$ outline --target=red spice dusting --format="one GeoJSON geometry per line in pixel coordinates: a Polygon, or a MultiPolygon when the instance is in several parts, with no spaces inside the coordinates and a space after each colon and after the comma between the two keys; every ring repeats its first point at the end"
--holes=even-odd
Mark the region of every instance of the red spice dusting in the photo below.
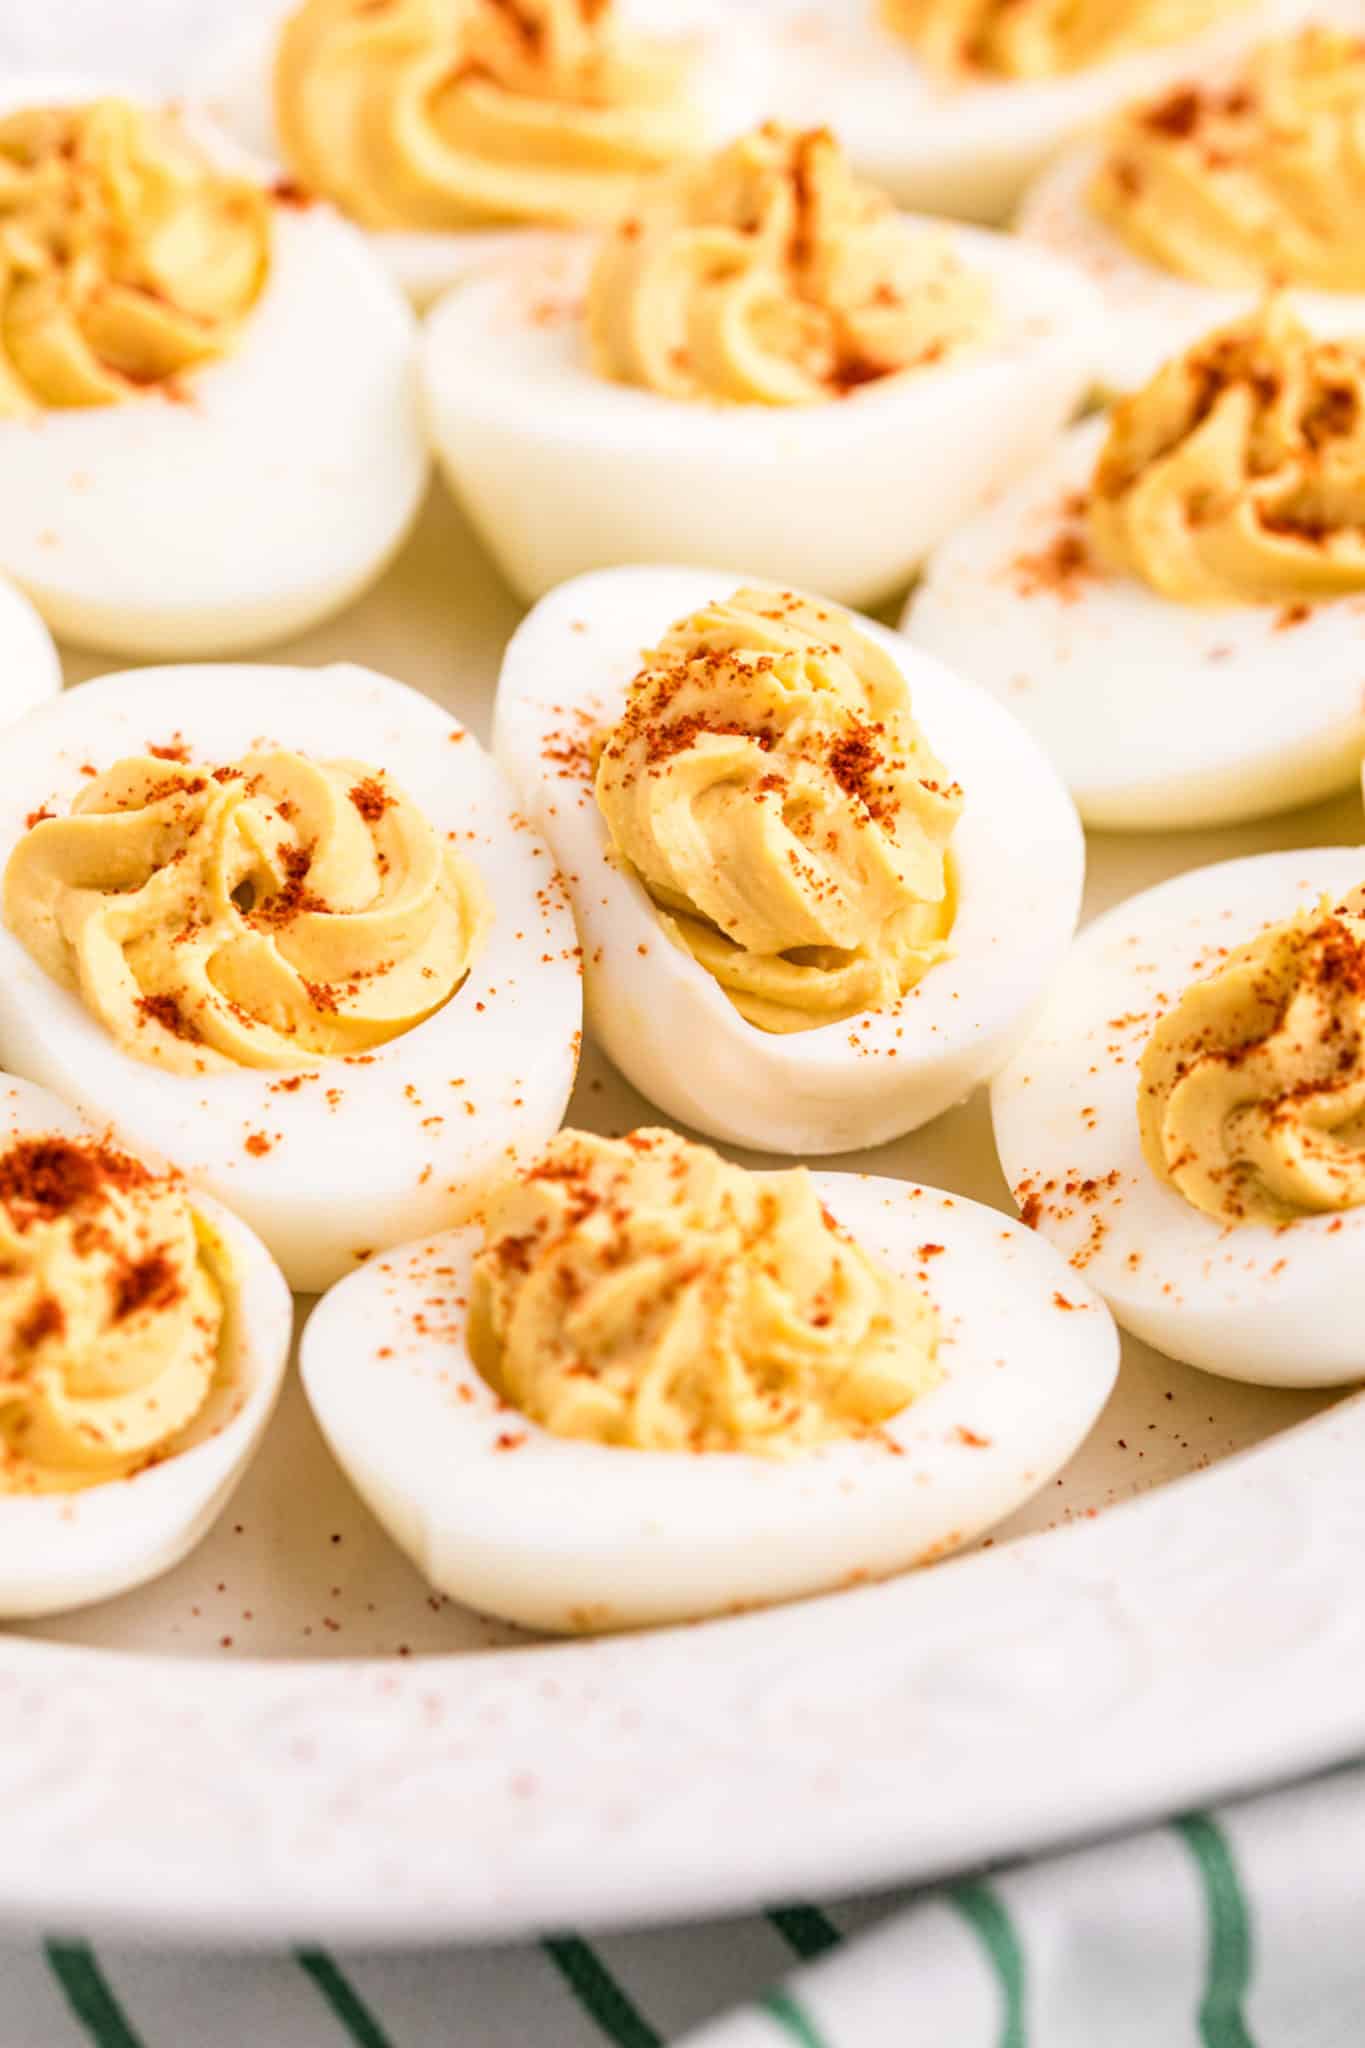
{"type": "Polygon", "coordinates": [[[350,800],[362,817],[369,823],[378,820],[393,803],[393,798],[386,792],[377,776],[368,776],[352,786],[348,793],[350,800]]]}
{"type": "Polygon", "coordinates": [[[40,823],[50,819],[56,815],[51,809],[44,807],[29,812],[25,819],[25,826],[27,830],[31,830],[40,823]]]}
{"type": "Polygon", "coordinates": [[[65,1314],[59,1302],[53,1297],[44,1295],[37,1300],[17,1328],[16,1335],[20,1349],[31,1351],[50,1338],[60,1336],[65,1328],[65,1314]]]}
{"type": "Polygon", "coordinates": [[[173,1262],[164,1250],[159,1250],[138,1261],[129,1263],[116,1277],[113,1319],[118,1323],[145,1309],[162,1310],[172,1306],[182,1297],[183,1289],[173,1262]]]}
{"type": "Polygon", "coordinates": [[[305,187],[292,177],[280,176],[273,181],[269,189],[272,196],[277,203],[296,209],[305,209],[314,203],[313,195],[309,193],[305,187]]]}
{"type": "Polygon", "coordinates": [[[201,1035],[191,1020],[185,1016],[177,999],[169,994],[140,995],[135,1005],[144,1018],[157,1024],[174,1036],[184,1041],[194,1043],[199,1042],[201,1035]]]}
{"type": "Polygon", "coordinates": [[[991,1441],[988,1437],[982,1435],[962,1425],[958,1425],[955,1433],[959,1441],[968,1446],[974,1448],[988,1447],[991,1441]]]}
{"type": "Polygon", "coordinates": [[[1041,550],[1016,556],[1011,567],[1016,590],[1024,597],[1047,592],[1065,604],[1077,601],[1083,582],[1098,573],[1084,533],[1074,526],[1063,526],[1041,550]]]}
{"type": "Polygon", "coordinates": [[[0,1204],[7,1210],[12,1226],[21,1233],[34,1223],[49,1222],[102,1197],[110,1189],[126,1190],[147,1185],[151,1177],[144,1166],[108,1146],[53,1136],[21,1139],[0,1155],[0,1204]]]}
{"type": "Polygon", "coordinates": [[[267,1154],[272,1148],[273,1141],[267,1134],[256,1132],[248,1134],[244,1141],[244,1148],[252,1157],[261,1157],[267,1154]]]}
{"type": "Polygon", "coordinates": [[[160,744],[147,742],[147,754],[159,759],[184,764],[188,763],[190,756],[189,746],[177,733],[169,743],[160,744]]]}

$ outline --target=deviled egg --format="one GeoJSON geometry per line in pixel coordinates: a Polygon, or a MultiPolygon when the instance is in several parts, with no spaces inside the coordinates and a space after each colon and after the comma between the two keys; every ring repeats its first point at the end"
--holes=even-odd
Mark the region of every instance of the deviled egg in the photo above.
{"type": "Polygon", "coordinates": [[[89,1603],[129,1589],[170,1568],[200,1539],[231,1493],[265,1430],[288,1359],[293,1310],[282,1275],[253,1233],[218,1204],[155,1172],[46,1091],[6,1075],[0,1082],[0,1619],[37,1616],[89,1603]]]}
{"type": "Polygon", "coordinates": [[[681,22],[674,6],[620,6],[617,0],[518,0],[285,0],[237,24],[200,70],[196,87],[214,114],[248,145],[274,158],[301,188],[329,200],[371,235],[377,253],[418,303],[428,301],[491,251],[537,228],[581,227],[610,221],[628,201],[633,182],[732,134],[759,114],[755,82],[765,74],[753,30],[722,0],[689,5],[681,22]]]}
{"type": "Polygon", "coordinates": [[[1034,1033],[994,1082],[992,1104],[1000,1160],[1024,1215],[1107,1300],[1120,1323],[1170,1356],[1224,1376],[1273,1385],[1322,1386],[1361,1378],[1365,1363],[1360,1334],[1365,1308],[1365,904],[1365,848],[1327,848],[1256,856],[1184,874],[1119,906],[1081,934],[1034,1033]]]}
{"type": "Polygon", "coordinates": [[[1280,300],[1245,323],[1206,338],[1103,419],[1084,422],[1061,439],[1046,463],[938,549],[901,622],[907,636],[1007,702],[1049,750],[1089,825],[1144,829],[1215,826],[1317,799],[1350,785],[1365,749],[1359,636],[1365,613],[1365,343],[1314,342],[1280,300]]]}
{"type": "Polygon", "coordinates": [[[577,937],[553,865],[479,745],[432,701],[364,668],[164,667],[102,678],[31,714],[8,731],[0,830],[4,927],[0,932],[0,1057],[228,1202],[258,1230],[299,1290],[323,1288],[372,1250],[460,1219],[509,1157],[536,1147],[558,1126],[575,1072],[581,1010],[577,937]]]}
{"type": "Polygon", "coordinates": [[[367,1504],[438,1590],[484,1611],[541,1630],[581,1632],[676,1622],[859,1584],[943,1557],[998,1521],[1045,1484],[1089,1431],[1115,1379],[1118,1340],[1108,1314],[1049,1248],[982,1205],[897,1181],[844,1174],[748,1173],[666,1130],[640,1130],[614,1141],[566,1130],[534,1166],[492,1192],[482,1224],[394,1252],[343,1283],[313,1312],[300,1349],[304,1387],[325,1437],[367,1504]]]}
{"type": "Polygon", "coordinates": [[[1107,306],[1099,378],[1108,391],[1129,391],[1209,328],[1245,316],[1271,286],[1293,288],[1296,311],[1313,333],[1330,337],[1365,331],[1365,161],[1357,140],[1365,115],[1365,39],[1316,25],[1261,46],[1243,62],[1183,81],[1127,110],[1104,141],[1081,144],[1045,171],[1022,205],[1018,231],[1025,238],[1075,263],[1094,280],[1107,306]]]}
{"type": "Polygon", "coordinates": [[[824,1153],[879,1143],[929,1120],[996,1068],[1025,1028],[1069,944],[1078,912],[1085,854],[1075,810],[1041,751],[1009,713],[883,628],[787,590],[753,587],[728,596],[728,578],[692,570],[627,568],[578,579],[540,603],[510,642],[499,685],[494,746],[530,817],[555,850],[579,919],[591,1029],[612,1060],[648,1099],[697,1129],[738,1144],[788,1153],[824,1153]]]}
{"type": "Polygon", "coordinates": [[[0,569],[20,583],[61,638],[143,656],[232,651],[293,633],[343,605],[378,573],[402,539],[419,504],[427,473],[410,312],[357,233],[324,208],[303,205],[260,182],[223,143],[172,114],[71,81],[7,82],[0,98],[0,445],[0,569]]]}
{"type": "Polygon", "coordinates": [[[0,727],[61,691],[63,681],[60,660],[48,629],[33,604],[17,589],[0,579],[0,727]]]}
{"type": "Polygon", "coordinates": [[[905,206],[988,222],[1003,221],[1032,176],[1071,138],[1094,127],[1129,101],[1197,71],[1303,14],[1298,0],[1109,0],[1109,4],[1058,6],[1051,0],[835,0],[819,8],[788,0],[779,46],[778,101],[791,118],[829,121],[841,134],[858,169],[887,188],[905,206]]]}
{"type": "Polygon", "coordinates": [[[828,130],[799,133],[768,124],[708,161],[656,182],[599,244],[567,238],[491,263],[432,311],[422,349],[430,422],[442,469],[512,584],[533,599],[572,574],[627,561],[688,561],[803,582],[851,604],[869,602],[905,582],[928,549],[990,491],[1030,466],[1083,399],[1098,360],[1098,296],[1072,269],[1002,236],[899,217],[885,196],[856,182],[828,130]]]}

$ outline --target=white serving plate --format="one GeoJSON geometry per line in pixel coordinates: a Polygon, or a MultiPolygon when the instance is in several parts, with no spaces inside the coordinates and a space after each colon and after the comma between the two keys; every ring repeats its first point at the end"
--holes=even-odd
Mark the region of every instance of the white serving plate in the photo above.
{"type": "MultiPolygon", "coordinates": [[[[660,1918],[920,1878],[1099,1831],[1326,1763],[1358,1749],[1365,1720],[1365,1609],[1357,1594],[1365,1525],[1365,1402],[1217,1382],[1127,1342],[1120,1384],[1092,1439],[1059,1481],[975,1554],[885,1586],[730,1622],[593,1644],[545,1647],[435,1599],[349,1491],[291,1382],[263,1454],[201,1550],[159,1583],[81,1614],[0,1634],[0,1930],[72,1929],[169,1941],[403,1943],[660,1918]]],[[[291,659],[369,661],[428,691],[486,736],[493,676],[519,609],[440,495],[401,560],[357,609],[280,653],[291,659]]],[[[1278,845],[1360,841],[1360,802],[1354,797],[1263,825],[1195,835],[1091,838],[1091,911],[1187,866],[1278,845]]],[[[831,1164],[935,1182],[1008,1209],[981,1094],[907,1140],[831,1164]]],[[[649,1113],[589,1049],[571,1118],[620,1131],[649,1113]]]]}

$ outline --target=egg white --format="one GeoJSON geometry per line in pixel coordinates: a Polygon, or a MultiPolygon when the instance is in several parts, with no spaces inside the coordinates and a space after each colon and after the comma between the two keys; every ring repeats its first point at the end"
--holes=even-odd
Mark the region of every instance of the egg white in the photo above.
{"type": "MultiPolygon", "coordinates": [[[[112,406],[47,410],[0,422],[0,569],[24,588],[60,639],[142,657],[235,652],[288,636],[341,608],[382,571],[414,519],[425,488],[428,460],[414,364],[415,331],[411,313],[358,234],[323,206],[274,208],[268,284],[227,355],[176,380],[177,398],[153,389],[112,406]]],[[[5,82],[0,109],[81,101],[114,86],[89,80],[46,77],[5,82]]],[[[195,134],[228,168],[244,168],[233,149],[198,127],[195,134]]]]}
{"type": "Polygon", "coordinates": [[[303,1385],[327,1441],[370,1509],[438,1590],[491,1614],[543,1631],[583,1632],[676,1622],[847,1587],[932,1561],[969,1542],[1041,1488],[1083,1440],[1107,1398],[1117,1370],[1117,1336],[1107,1312],[1050,1249],[982,1204],[890,1179],[822,1173],[816,1183],[830,1210],[877,1258],[925,1287],[940,1313],[942,1382],[868,1440],[843,1442],[784,1460],[741,1453],[646,1452],[558,1438],[499,1401],[466,1350],[465,1309],[477,1228],[400,1249],[343,1283],[314,1310],[300,1346],[303,1385]]]}
{"type": "MultiPolygon", "coordinates": [[[[202,1538],[230,1496],[263,1436],[287,1368],[292,1328],[292,1304],[282,1274],[256,1236],[216,1201],[196,1195],[194,1207],[225,1249],[231,1272],[223,1379],[173,1455],[135,1475],[72,1493],[25,1496],[0,1494],[0,1619],[41,1616],[93,1603],[141,1584],[171,1568],[202,1538]]],[[[105,1134],[45,1089],[5,1075],[0,1078],[0,1152],[16,1138],[55,1133],[80,1139],[105,1134]]]]}
{"type": "Polygon", "coordinates": [[[1302,0],[1264,0],[1200,35],[1046,80],[943,79],[920,63],[905,40],[879,22],[871,0],[830,0],[818,10],[798,0],[765,11],[787,17],[780,38],[775,93],[789,119],[828,124],[836,130],[859,171],[889,191],[905,206],[991,223],[1004,221],[1029,181],[1064,143],[1108,118],[1129,101],[1145,97],[1292,24],[1306,11],[1302,0]]]}
{"type": "Polygon", "coordinates": [[[1365,1370],[1365,1208],[1298,1219],[1286,1226],[1247,1224],[1230,1227],[1199,1211],[1152,1173],[1141,1152],[1137,1111],[1140,1060],[1152,1027],[1192,981],[1216,970],[1222,955],[1327,894],[1338,899],[1365,879],[1365,848],[1324,848],[1260,855],[1185,873],[1120,905],[1081,933],[1034,1032],[992,1085],[992,1112],[1001,1165],[1019,1203],[1038,1202],[1037,1228],[1108,1302],[1120,1324],[1167,1355],[1221,1376],[1264,1384],[1307,1387],[1357,1381],[1365,1370]]]}
{"type": "MultiPolygon", "coordinates": [[[[772,70],[766,38],[724,0],[691,0],[683,20],[670,0],[633,0],[620,10],[640,31],[697,46],[698,84],[694,145],[699,151],[716,147],[753,125],[771,111],[763,83],[772,70]]],[[[234,23],[195,70],[192,86],[195,102],[247,147],[281,167],[283,157],[273,111],[273,67],[280,28],[298,0],[281,0],[234,23]]],[[[482,264],[517,250],[542,230],[532,224],[444,231],[386,229],[364,231],[377,257],[419,310],[482,264]]]]}
{"type": "Polygon", "coordinates": [[[60,660],[49,631],[34,606],[20,591],[0,579],[0,727],[61,691],[63,681],[60,660]]]}
{"type": "Polygon", "coordinates": [[[906,608],[901,630],[915,643],[983,686],[1027,724],[1054,761],[1089,826],[1118,829],[1189,829],[1220,825],[1313,801],[1351,785],[1365,749],[1361,640],[1365,595],[1294,607],[1256,604],[1192,605],[1166,599],[1137,578],[1090,567],[1059,585],[1037,581],[1031,568],[1061,531],[1080,529],[1062,510],[1069,496],[1087,489],[1107,424],[1096,418],[1069,430],[1032,474],[942,543],[906,608]]]}
{"type": "MultiPolygon", "coordinates": [[[[1201,285],[1146,261],[1087,206],[1085,196],[1103,151],[1089,143],[1065,154],[1043,172],[1022,201],[1017,228],[1021,238],[1073,264],[1091,279],[1102,296],[1105,311],[1097,380],[1105,394],[1119,394],[1141,386],[1170,358],[1181,353],[1213,329],[1248,316],[1264,297],[1264,288],[1239,290],[1201,285]]],[[[1293,288],[1287,294],[1303,324],[1321,338],[1339,338],[1365,332],[1365,294],[1293,288]]]]}
{"type": "Polygon", "coordinates": [[[460,1220],[509,1157],[538,1147],[558,1128],[575,1073],[581,1016],[580,971],[574,925],[546,849],[517,814],[503,778],[472,737],[436,704],[385,676],[347,664],[316,669],[216,664],[124,672],[83,685],[9,729],[0,806],[0,869],[37,805],[63,814],[82,783],[81,764],[100,767],[178,734],[199,762],[226,762],[261,743],[383,767],[478,870],[493,907],[493,924],[463,986],[445,1006],[413,1029],[358,1059],[318,1060],[296,1088],[290,1074],[250,1069],[185,1077],[123,1052],[80,997],[53,982],[8,931],[0,927],[0,1061],[57,1091],[135,1148],[161,1156],[236,1210],[265,1240],[297,1290],[317,1291],[352,1269],[364,1253],[460,1220]],[[269,1142],[264,1152],[245,1149],[257,1133],[269,1142]]]}
{"type": "Polygon", "coordinates": [[[896,1009],[784,1035],[768,1033],[745,1021],[706,969],[668,937],[643,886],[611,860],[609,835],[580,758],[566,763],[564,752],[619,716],[642,653],[672,623],[735,587],[727,571],[625,568],[578,579],[542,600],[515,635],[505,656],[496,705],[495,752],[565,874],[582,938],[589,1027],[615,1064],[648,1099],[699,1131],[740,1145],[791,1154],[826,1153],[877,1144],[919,1126],[964,1096],[1000,1064],[1027,1026],[1075,931],[1085,854],[1075,811],[1047,761],[1022,727],[982,694],[868,619],[856,623],[895,658],[907,678],[914,717],[966,797],[951,847],[957,898],[951,958],[935,966],[896,1009]]]}
{"type": "Polygon", "coordinates": [[[588,358],[581,308],[597,243],[586,237],[543,238],[534,250],[486,269],[436,306],[426,324],[422,349],[429,420],[443,472],[513,586],[532,600],[570,576],[624,562],[672,561],[725,566],[820,589],[841,603],[867,604],[902,586],[928,550],[993,489],[1031,466],[1083,399],[1099,356],[1099,301],[1092,288],[1069,267],[984,230],[934,223],[963,262],[989,280],[996,324],[987,341],[960,356],[806,407],[711,405],[617,384],[597,375],[588,358]]]}

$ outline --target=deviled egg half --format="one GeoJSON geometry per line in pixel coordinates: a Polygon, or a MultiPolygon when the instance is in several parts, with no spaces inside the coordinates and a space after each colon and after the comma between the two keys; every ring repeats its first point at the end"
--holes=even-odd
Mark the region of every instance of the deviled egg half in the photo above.
{"type": "Polygon", "coordinates": [[[884,186],[905,206],[987,222],[1003,221],[1030,180],[1067,140],[1093,128],[1129,101],[1182,78],[1303,14],[1298,0],[1094,0],[1087,5],[1059,6],[1052,0],[838,0],[819,8],[787,0],[785,27],[777,34],[779,104],[794,119],[827,120],[839,130],[858,169],[884,186]]]}
{"type": "Polygon", "coordinates": [[[1074,807],[1042,752],[1008,712],[880,626],[784,588],[734,589],[723,573],[625,567],[571,582],[537,606],[509,644],[497,695],[495,751],[565,873],[584,950],[589,1023],[611,1059],[648,1099],[699,1130],[737,1144],[787,1153],[826,1153],[879,1143],[929,1120],[999,1066],[1025,1028],[1070,942],[1078,911],[1085,853],[1074,807]]]}
{"type": "Polygon", "coordinates": [[[0,1619],[37,1616],[89,1603],[129,1589],[174,1566],[203,1535],[240,1478],[266,1427],[288,1360],[293,1308],[283,1276],[255,1235],[223,1207],[144,1163],[47,1091],[7,1075],[0,1079],[0,1619]]]}
{"type": "Polygon", "coordinates": [[[686,10],[600,0],[361,0],[285,0],[238,23],[202,66],[195,85],[210,111],[249,146],[277,160],[289,177],[369,231],[377,254],[415,300],[425,303],[494,250],[540,228],[583,227],[611,220],[626,202],[633,182],[732,134],[759,115],[755,83],[766,72],[753,29],[723,0],[693,0],[686,10]]]}
{"type": "Polygon", "coordinates": [[[60,660],[49,631],[33,604],[16,588],[0,579],[0,727],[61,691],[63,681],[60,660]]]}
{"type": "Polygon", "coordinates": [[[4,929],[0,929],[0,1060],[55,1089],[130,1144],[174,1162],[194,1188],[218,1194],[259,1231],[297,1289],[320,1290],[373,1250],[461,1219],[488,1178],[557,1129],[575,1073],[581,1011],[577,938],[554,866],[478,743],[431,701],[366,669],[220,665],[131,671],[84,685],[9,729],[0,826],[4,929]]]}
{"type": "Polygon", "coordinates": [[[270,188],[227,144],[176,114],[72,79],[7,80],[0,95],[0,399],[0,569],[22,586],[60,637],[135,655],[234,651],[295,632],[343,605],[378,573],[404,536],[422,496],[428,464],[415,377],[413,316],[358,234],[329,211],[270,188]]]}
{"type": "Polygon", "coordinates": [[[1185,79],[1125,111],[1102,141],[1082,143],[1047,169],[1022,203],[1019,234],[1080,266],[1101,290],[1106,310],[1099,375],[1105,389],[1121,393],[1145,382],[1167,356],[1195,342],[1206,329],[1245,316],[1270,287],[1292,288],[1297,314],[1314,333],[1331,338],[1365,330],[1365,160],[1357,140],[1365,115],[1365,39],[1320,25],[1268,42],[1236,64],[1185,79]]]}
{"type": "Polygon", "coordinates": [[[937,550],[901,624],[907,636],[1007,702],[1049,750],[1089,825],[1157,830],[1222,824],[1318,799],[1351,784],[1365,749],[1360,633],[1365,616],[1365,342],[1314,342],[1283,301],[1273,301],[1247,321],[1205,338],[1112,412],[1070,430],[1036,471],[937,550]]]}
{"type": "Polygon", "coordinates": [[[1107,1300],[1121,1324],[1169,1355],[1223,1376],[1273,1385],[1324,1386],[1361,1378],[1365,1273],[1365,848],[1328,848],[1257,856],[1184,874],[1119,906],[1081,934],[1034,1033],[994,1082],[992,1102],[999,1158],[1024,1215],[1107,1300]]]}
{"type": "Polygon", "coordinates": [[[712,158],[645,187],[605,238],[548,240],[487,266],[433,309],[422,349],[429,418],[441,468],[510,581],[532,599],[573,574],[622,562],[693,562],[806,583],[846,602],[866,603],[903,584],[927,551],[993,489],[1029,467],[1081,402],[1098,363],[1098,295],[1074,270],[1013,239],[899,216],[886,197],[856,182],[828,130],[799,133],[769,123],[712,158]]]}
{"type": "Polygon", "coordinates": [[[541,1630],[583,1632],[676,1622],[855,1585],[943,1557],[1006,1515],[1047,1482],[1088,1432],[1115,1380],[1118,1341],[1110,1317],[1051,1249],[982,1205],[902,1182],[847,1174],[748,1173],[669,1131],[644,1129],[614,1141],[566,1130],[534,1165],[492,1192],[482,1224],[391,1253],[343,1283],[314,1310],[301,1345],[303,1386],[326,1438],[364,1500],[437,1589],[488,1613],[541,1630]]]}

